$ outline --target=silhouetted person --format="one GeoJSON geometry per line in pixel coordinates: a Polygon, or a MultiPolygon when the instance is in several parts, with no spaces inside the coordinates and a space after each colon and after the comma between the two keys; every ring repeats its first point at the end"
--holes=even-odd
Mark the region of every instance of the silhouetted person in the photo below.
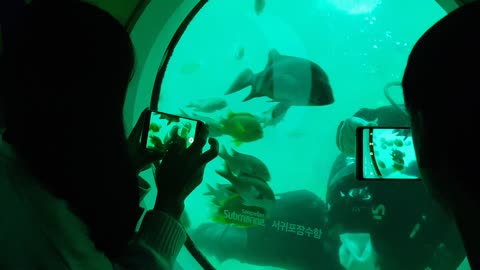
{"type": "Polygon", "coordinates": [[[34,1],[24,9],[24,17],[11,36],[11,45],[5,51],[7,72],[1,98],[6,104],[6,130],[0,143],[0,243],[0,269],[109,269],[119,264],[125,269],[167,269],[174,261],[186,238],[184,230],[178,221],[183,209],[183,201],[202,180],[204,165],[216,156],[215,140],[213,149],[202,154],[208,132],[205,128],[197,141],[186,152],[180,140],[174,140],[171,150],[156,171],[156,183],[160,191],[154,210],[147,212],[139,232],[134,238],[135,228],[142,211],[139,207],[139,192],[137,174],[146,162],[154,162],[154,156],[140,150],[136,132],[128,144],[123,123],[123,106],[134,63],[134,50],[128,34],[118,22],[107,13],[89,4],[69,0],[63,1],[34,1]]]}
{"type": "Polygon", "coordinates": [[[24,10],[27,14],[16,34],[14,46],[5,55],[11,59],[8,63],[10,82],[6,89],[7,115],[7,139],[44,187],[59,198],[68,198],[71,209],[88,224],[92,223],[91,234],[98,247],[113,255],[118,253],[132,236],[136,223],[138,195],[136,191],[135,170],[130,164],[122,119],[122,106],[134,62],[132,44],[125,30],[108,15],[93,7],[68,1],[64,5],[57,1],[45,1],[45,5],[35,2],[24,10]],[[109,192],[115,186],[115,195],[109,192]]]}
{"type": "MultiPolygon", "coordinates": [[[[4,86],[2,85],[4,80],[2,78],[5,74],[3,63],[3,56],[2,58],[4,48],[8,48],[10,44],[8,43],[10,35],[14,30],[17,22],[21,19],[24,2],[23,0],[2,0],[0,3],[0,91],[4,86]]],[[[4,105],[3,104],[4,101],[0,99],[0,131],[4,130],[5,122],[3,112],[4,105]]]]}
{"type": "Polygon", "coordinates": [[[446,16],[429,29],[419,40],[414,47],[409,57],[402,84],[406,106],[411,116],[413,138],[422,177],[431,193],[455,219],[463,239],[471,269],[480,269],[480,230],[478,185],[480,157],[480,145],[478,141],[478,125],[480,114],[480,104],[478,96],[479,85],[480,41],[478,37],[480,21],[480,2],[477,1],[459,8],[446,16]]]}

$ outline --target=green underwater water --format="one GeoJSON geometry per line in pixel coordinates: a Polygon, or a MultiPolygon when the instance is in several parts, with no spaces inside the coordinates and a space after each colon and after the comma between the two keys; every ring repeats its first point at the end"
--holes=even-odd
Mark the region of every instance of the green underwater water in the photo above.
{"type": "MultiPolygon", "coordinates": [[[[309,190],[325,201],[327,181],[333,162],[340,152],[336,145],[336,135],[338,124],[361,108],[374,108],[390,104],[383,94],[383,88],[387,83],[400,80],[410,51],[418,38],[431,26],[447,13],[433,0],[383,0],[298,0],[294,1],[278,0],[266,0],[263,12],[259,15],[255,14],[254,1],[240,0],[214,0],[208,2],[192,20],[175,49],[169,62],[161,88],[158,110],[178,115],[180,109],[193,100],[204,98],[225,97],[228,103],[228,111],[261,114],[272,106],[268,98],[256,98],[245,102],[241,101],[249,94],[250,88],[225,96],[224,94],[238,75],[247,68],[259,73],[266,65],[269,50],[275,49],[282,54],[305,58],[319,64],[328,75],[333,91],[335,102],[329,106],[291,107],[281,122],[274,126],[265,127],[262,139],[236,145],[230,136],[217,137],[221,144],[262,160],[267,166],[271,175],[270,186],[275,194],[296,190],[309,190]]],[[[186,209],[190,222],[190,230],[204,223],[213,222],[211,198],[203,194],[208,191],[207,185],[229,184],[214,171],[223,166],[223,160],[219,157],[206,166],[204,182],[187,200],[186,209]]],[[[281,269],[272,267],[251,265],[237,260],[220,261],[212,256],[207,256],[218,269],[281,269]]],[[[393,88],[395,101],[403,103],[400,88],[393,88]]],[[[466,266],[458,269],[470,269],[466,266]]],[[[206,248],[199,245],[200,250],[206,248]]]]}

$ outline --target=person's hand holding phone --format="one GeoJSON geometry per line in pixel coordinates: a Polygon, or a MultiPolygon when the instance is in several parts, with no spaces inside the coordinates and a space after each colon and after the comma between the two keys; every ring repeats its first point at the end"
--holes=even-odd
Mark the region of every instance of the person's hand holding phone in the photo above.
{"type": "Polygon", "coordinates": [[[208,134],[208,130],[207,126],[203,126],[192,145],[186,149],[186,140],[179,136],[177,127],[172,128],[170,135],[171,135],[167,152],[161,163],[158,161],[154,162],[155,170],[155,180],[158,192],[154,209],[165,212],[175,218],[179,219],[184,209],[184,201],[195,188],[199,186],[203,179],[204,169],[207,163],[217,157],[219,149],[218,141],[212,138],[208,140],[210,147],[204,154],[202,151],[207,142],[208,134]]]}

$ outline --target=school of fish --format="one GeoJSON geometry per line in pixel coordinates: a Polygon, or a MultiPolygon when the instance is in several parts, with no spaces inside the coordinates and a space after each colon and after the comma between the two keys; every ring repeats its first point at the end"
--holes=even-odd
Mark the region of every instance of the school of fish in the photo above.
{"type": "MultiPolygon", "coordinates": [[[[334,103],[333,92],[326,72],[317,64],[310,60],[298,57],[283,55],[275,49],[271,49],[268,54],[267,62],[263,70],[256,73],[248,68],[239,73],[223,96],[192,100],[178,111],[180,115],[202,121],[208,125],[211,137],[231,137],[230,148],[224,143],[220,143],[219,158],[223,160],[223,167],[214,171],[227,182],[217,183],[215,187],[206,183],[207,191],[203,195],[212,197],[212,203],[220,210],[227,206],[240,208],[251,207],[267,211],[275,205],[275,194],[270,186],[271,176],[268,166],[260,159],[246,153],[242,153],[234,148],[243,144],[261,140],[264,136],[264,129],[268,127],[273,128],[283,121],[290,108],[297,106],[324,106],[334,103]],[[245,102],[262,97],[267,97],[272,104],[266,111],[255,113],[238,111],[234,112],[230,107],[225,96],[245,90],[250,92],[241,102],[245,102]]],[[[255,13],[259,16],[263,11],[266,5],[265,0],[255,0],[255,13]]],[[[353,128],[357,123],[348,124],[348,128],[353,128]]],[[[242,47],[241,57],[237,56],[237,60],[243,57],[244,52],[242,47]]]]}

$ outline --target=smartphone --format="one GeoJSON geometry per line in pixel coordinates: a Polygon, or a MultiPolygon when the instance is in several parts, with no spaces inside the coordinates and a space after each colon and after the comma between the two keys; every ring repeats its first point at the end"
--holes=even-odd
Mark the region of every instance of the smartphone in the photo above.
{"type": "Polygon", "coordinates": [[[421,180],[410,128],[404,127],[360,127],[356,129],[356,171],[357,179],[362,180],[412,180],[416,181],[421,180]]]}
{"type": "Polygon", "coordinates": [[[204,124],[202,121],[157,111],[148,110],[144,122],[144,130],[142,134],[142,144],[146,149],[155,150],[166,151],[170,140],[172,139],[172,128],[178,128],[177,135],[185,139],[187,148],[191,146],[197,137],[204,124]]]}

